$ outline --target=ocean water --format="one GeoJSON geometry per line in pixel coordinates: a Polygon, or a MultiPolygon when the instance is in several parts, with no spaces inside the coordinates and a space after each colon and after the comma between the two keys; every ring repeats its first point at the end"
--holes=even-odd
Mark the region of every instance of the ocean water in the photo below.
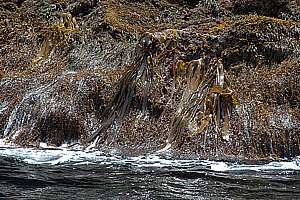
{"type": "Polygon", "coordinates": [[[40,149],[20,148],[0,144],[0,199],[122,199],[229,199],[300,199],[300,157],[292,160],[245,164],[246,163],[216,161],[192,159],[176,159],[171,156],[148,155],[133,157],[120,155],[116,150],[105,151],[94,149],[85,150],[77,147],[72,148],[60,147],[62,148],[46,147],[40,149]]]}

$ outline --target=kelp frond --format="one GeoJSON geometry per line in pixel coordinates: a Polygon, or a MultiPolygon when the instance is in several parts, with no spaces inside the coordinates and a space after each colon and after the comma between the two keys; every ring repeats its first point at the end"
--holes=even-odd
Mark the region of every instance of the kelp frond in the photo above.
{"type": "MultiPolygon", "coordinates": [[[[225,72],[221,60],[215,59],[202,58],[186,62],[182,60],[175,61],[175,65],[172,60],[170,64],[176,67],[164,66],[166,60],[172,54],[176,54],[177,50],[177,37],[178,31],[172,30],[168,30],[164,32],[154,33],[146,33],[139,43],[136,49],[136,56],[134,61],[120,81],[118,90],[110,105],[107,108],[103,115],[103,120],[100,128],[91,136],[87,142],[93,141],[100,133],[104,132],[115,122],[120,122],[129,111],[135,98],[141,99],[140,103],[142,114],[146,111],[148,101],[155,102],[155,99],[149,99],[153,91],[161,91],[158,87],[165,86],[171,83],[164,77],[171,76],[173,90],[182,90],[182,98],[177,108],[177,111],[170,128],[171,132],[167,142],[170,143],[176,142],[182,136],[182,129],[193,126],[195,130],[191,130],[192,134],[198,135],[205,131],[210,127],[214,126],[214,132],[219,135],[223,133],[222,138],[228,139],[229,129],[229,120],[232,108],[237,102],[232,90],[229,88],[229,84],[225,77],[225,72]]],[[[171,100],[174,92],[170,91],[168,95],[171,100]]],[[[158,94],[158,98],[162,98],[162,94],[158,94]]],[[[105,140],[106,136],[100,137],[105,140]]]]}
{"type": "Polygon", "coordinates": [[[232,108],[237,104],[237,100],[229,86],[229,84],[225,77],[225,71],[220,60],[215,60],[207,65],[204,63],[204,59],[200,59],[189,62],[186,69],[186,76],[187,84],[179,107],[172,123],[172,130],[170,136],[167,141],[167,143],[172,143],[177,141],[183,135],[181,135],[185,128],[189,127],[190,131],[194,135],[198,135],[204,133],[211,125],[214,129],[216,134],[226,140],[229,138],[229,121],[232,108]]]}
{"type": "MultiPolygon", "coordinates": [[[[99,129],[91,136],[87,142],[90,142],[96,138],[100,133],[104,131],[116,120],[121,120],[129,110],[132,103],[134,97],[138,92],[140,90],[142,98],[142,111],[144,112],[146,109],[147,98],[149,90],[152,85],[153,81],[153,67],[155,60],[152,59],[157,52],[157,45],[159,44],[154,35],[150,33],[146,33],[146,34],[140,41],[136,49],[136,56],[134,62],[124,74],[121,80],[120,80],[118,92],[116,94],[111,103],[106,110],[103,115],[103,120],[99,129]]],[[[162,55],[159,55],[155,57],[162,57],[162,55]]]]}
{"type": "Polygon", "coordinates": [[[48,58],[48,57],[52,50],[58,43],[62,41],[66,38],[68,34],[79,30],[79,27],[77,23],[75,18],[69,13],[62,13],[60,21],[48,27],[44,28],[41,32],[43,36],[43,42],[40,50],[37,56],[32,62],[32,64],[36,64],[43,61],[48,58]]]}

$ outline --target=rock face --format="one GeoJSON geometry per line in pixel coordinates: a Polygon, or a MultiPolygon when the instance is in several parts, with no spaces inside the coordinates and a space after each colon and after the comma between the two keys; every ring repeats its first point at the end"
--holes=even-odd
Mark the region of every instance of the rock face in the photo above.
{"type": "Polygon", "coordinates": [[[300,25],[298,21],[300,16],[300,8],[297,1],[215,0],[196,1],[172,0],[155,1],[109,0],[105,1],[89,0],[80,1],[70,0],[32,0],[18,1],[0,2],[0,137],[18,145],[39,147],[40,141],[53,145],[78,142],[84,145],[94,143],[100,146],[107,145],[121,148],[136,149],[140,152],[154,152],[166,146],[180,153],[195,153],[202,158],[222,159],[231,158],[247,159],[290,158],[300,154],[300,25]]]}

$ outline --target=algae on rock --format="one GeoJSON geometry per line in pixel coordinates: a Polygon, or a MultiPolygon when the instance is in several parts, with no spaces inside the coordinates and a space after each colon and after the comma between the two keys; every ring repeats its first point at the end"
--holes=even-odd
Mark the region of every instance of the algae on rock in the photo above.
{"type": "Polygon", "coordinates": [[[28,0],[0,2],[0,135],[9,141],[24,146],[39,146],[40,141],[54,145],[77,142],[87,145],[94,142],[99,146],[109,145],[121,148],[137,149],[141,152],[155,152],[170,143],[174,150],[183,153],[196,153],[203,158],[237,158],[262,159],[292,157],[300,155],[300,96],[299,92],[300,80],[299,50],[300,44],[299,4],[295,1],[220,0],[206,1],[175,1],[167,0],[157,1],[107,0],[103,1],[89,0],[80,1],[68,0],[28,0]]]}

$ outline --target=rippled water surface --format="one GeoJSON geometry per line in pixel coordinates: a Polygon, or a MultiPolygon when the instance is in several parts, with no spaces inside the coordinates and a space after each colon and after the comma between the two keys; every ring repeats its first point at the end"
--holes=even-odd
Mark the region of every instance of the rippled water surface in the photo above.
{"type": "Polygon", "coordinates": [[[209,161],[205,160],[178,160],[164,158],[154,155],[135,157],[126,157],[118,156],[112,153],[106,153],[99,151],[91,151],[56,149],[37,150],[3,147],[0,150],[0,199],[300,199],[300,159],[283,162],[272,162],[261,164],[247,164],[209,161]]]}

